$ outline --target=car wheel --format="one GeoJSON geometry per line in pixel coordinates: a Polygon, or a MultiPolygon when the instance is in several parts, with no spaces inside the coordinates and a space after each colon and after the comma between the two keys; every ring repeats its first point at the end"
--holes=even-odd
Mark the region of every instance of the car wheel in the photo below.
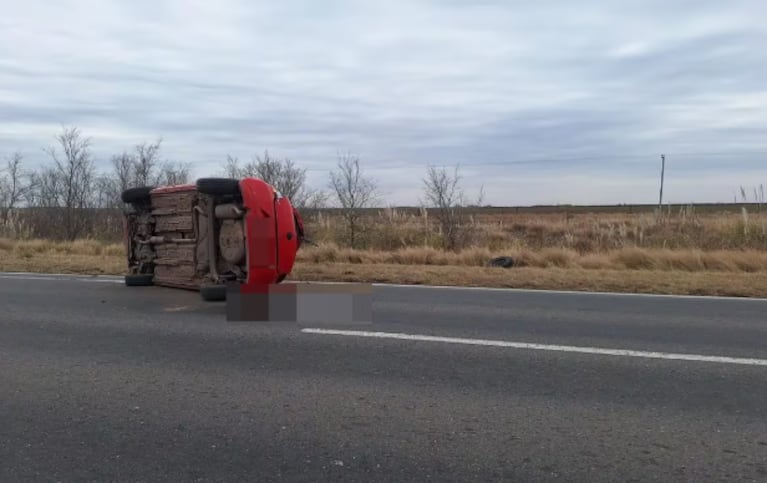
{"type": "Polygon", "coordinates": [[[153,285],[153,274],[132,274],[130,275],[126,275],[124,279],[126,286],[148,286],[153,285]]]}
{"type": "Polygon", "coordinates": [[[155,188],[152,186],[144,186],[142,187],[136,187],[127,189],[122,192],[121,197],[122,201],[129,204],[134,203],[148,203],[150,200],[150,192],[155,188]]]}
{"type": "Polygon", "coordinates": [[[200,288],[200,294],[202,299],[206,301],[221,301],[226,300],[227,285],[219,284],[214,284],[210,285],[202,285],[200,288]]]}
{"type": "Polygon", "coordinates": [[[196,185],[198,191],[204,194],[217,196],[224,195],[237,195],[240,193],[239,180],[227,178],[202,178],[197,180],[196,185]]]}

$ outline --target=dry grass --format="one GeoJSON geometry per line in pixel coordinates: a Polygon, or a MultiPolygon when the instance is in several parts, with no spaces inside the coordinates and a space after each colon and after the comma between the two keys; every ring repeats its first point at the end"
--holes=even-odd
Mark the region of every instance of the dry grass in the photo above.
{"type": "Polygon", "coordinates": [[[325,243],[315,247],[305,247],[299,254],[299,261],[308,264],[342,263],[376,265],[380,264],[399,265],[484,267],[493,256],[505,255],[514,257],[517,267],[554,268],[599,270],[646,270],[696,272],[701,271],[754,272],[767,270],[767,252],[756,250],[725,250],[705,251],[694,249],[658,249],[630,247],[603,252],[582,254],[569,248],[549,248],[534,250],[511,247],[505,250],[492,250],[488,248],[471,248],[456,252],[449,252],[429,247],[407,248],[391,251],[348,249],[325,243]]]}
{"type": "MultiPolygon", "coordinates": [[[[480,247],[492,250],[513,246],[539,250],[547,248],[568,248],[582,254],[630,247],[710,250],[767,249],[767,212],[751,206],[744,208],[746,215],[730,206],[698,213],[694,207],[683,207],[661,216],[648,212],[621,211],[617,208],[607,212],[563,208],[558,212],[533,213],[514,209],[478,209],[467,215],[462,229],[466,247],[480,247]]],[[[439,247],[441,238],[438,223],[430,216],[414,210],[381,209],[372,211],[364,218],[365,231],[360,248],[389,251],[403,248],[428,246],[439,247]]],[[[307,213],[306,220],[308,231],[316,242],[344,245],[344,225],[338,216],[327,212],[307,213]]]]}
{"type": "Polygon", "coordinates": [[[18,240],[0,239],[0,270],[7,271],[52,272],[94,274],[119,274],[124,273],[125,267],[124,248],[122,244],[106,243],[93,240],[79,240],[72,242],[56,242],[48,240],[18,240]]]}
{"type": "MultiPolygon", "coordinates": [[[[767,297],[767,253],[756,250],[731,251],[673,250],[629,247],[601,253],[582,253],[568,248],[551,248],[540,250],[512,247],[507,250],[492,250],[488,248],[473,248],[456,253],[430,248],[407,248],[393,251],[353,250],[325,244],[319,247],[305,247],[290,279],[312,281],[345,281],[526,288],[680,294],[751,296],[767,297]],[[489,258],[501,254],[515,256],[520,266],[511,269],[484,267],[489,258]]],[[[123,274],[125,269],[124,246],[84,239],[73,242],[55,242],[44,240],[19,240],[0,239],[0,271],[17,271],[98,274],[123,274]]]]}
{"type": "Polygon", "coordinates": [[[639,270],[635,271],[545,268],[523,268],[510,270],[475,267],[439,266],[369,265],[340,263],[315,265],[301,263],[296,268],[290,279],[306,281],[332,281],[412,284],[421,285],[460,285],[464,286],[610,292],[751,297],[767,297],[767,272],[752,273],[696,272],[639,270]]]}

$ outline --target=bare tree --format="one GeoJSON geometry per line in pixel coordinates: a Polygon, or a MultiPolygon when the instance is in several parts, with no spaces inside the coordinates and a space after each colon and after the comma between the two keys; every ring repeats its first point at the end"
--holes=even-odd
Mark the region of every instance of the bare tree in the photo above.
{"type": "Polygon", "coordinates": [[[226,177],[231,178],[238,179],[250,177],[260,177],[258,166],[258,157],[254,157],[251,161],[241,164],[239,158],[231,155],[227,154],[227,159],[224,171],[226,177]]]}
{"type": "Polygon", "coordinates": [[[19,152],[16,152],[7,158],[6,165],[3,170],[5,175],[0,180],[0,210],[2,210],[2,226],[7,225],[9,215],[26,196],[26,192],[28,187],[24,182],[22,168],[23,155],[19,152]]]}
{"type": "Polygon", "coordinates": [[[135,156],[125,151],[122,154],[111,156],[110,163],[112,167],[111,172],[101,175],[97,180],[96,195],[98,199],[96,206],[104,208],[115,209],[121,207],[122,203],[121,198],[121,193],[125,190],[135,185],[135,156]]]}
{"type": "Polygon", "coordinates": [[[167,161],[160,163],[160,150],[162,138],[153,143],[144,142],[135,146],[133,152],[124,151],[120,154],[111,157],[112,172],[109,177],[110,183],[101,180],[102,187],[105,191],[109,191],[108,202],[109,207],[117,207],[121,205],[120,194],[128,188],[143,186],[154,186],[162,184],[183,184],[188,182],[191,170],[190,165],[184,163],[167,161]]]}
{"type": "Polygon", "coordinates": [[[188,163],[165,161],[160,167],[158,176],[159,182],[158,184],[167,185],[176,185],[187,184],[190,179],[191,165],[188,163]]]}
{"type": "Polygon", "coordinates": [[[263,157],[259,156],[255,156],[251,162],[245,165],[244,171],[249,175],[257,177],[278,189],[277,185],[280,181],[282,168],[282,164],[280,160],[274,158],[269,155],[268,151],[265,151],[263,157]]]}
{"type": "Polygon", "coordinates": [[[118,155],[112,156],[111,161],[113,169],[114,179],[117,185],[117,189],[121,192],[129,188],[134,184],[135,176],[135,164],[136,160],[134,156],[125,151],[118,155]]]}
{"type": "Polygon", "coordinates": [[[239,159],[228,154],[226,164],[224,170],[224,175],[228,178],[239,179],[245,177],[241,175],[242,169],[239,163],[239,159]]]}
{"type": "Polygon", "coordinates": [[[92,205],[96,208],[104,208],[113,209],[119,207],[120,193],[118,189],[118,185],[116,180],[105,174],[94,177],[92,189],[92,205]]]}
{"type": "Polygon", "coordinates": [[[480,187],[479,193],[477,197],[476,204],[477,207],[482,207],[485,201],[485,196],[484,185],[483,183],[480,187]]]}
{"type": "Polygon", "coordinates": [[[0,172],[0,211],[6,209],[9,203],[10,183],[6,175],[5,176],[1,170],[0,172]]]}
{"type": "Polygon", "coordinates": [[[350,246],[356,247],[362,216],[361,210],[368,207],[375,202],[377,194],[377,185],[373,180],[365,177],[360,169],[359,158],[349,155],[344,155],[339,158],[337,171],[331,172],[330,177],[330,186],[341,208],[343,218],[345,222],[350,246]]]}
{"type": "Polygon", "coordinates": [[[288,158],[280,159],[271,156],[266,150],[263,156],[256,156],[249,162],[241,165],[237,158],[228,155],[225,170],[227,177],[236,178],[253,177],[261,179],[272,186],[284,196],[290,200],[292,204],[298,207],[305,207],[312,194],[306,187],[306,169],[297,167],[294,162],[288,158]]]}
{"type": "Polygon", "coordinates": [[[42,204],[40,199],[41,183],[41,171],[33,171],[27,172],[26,179],[27,190],[24,199],[27,206],[32,207],[38,207],[42,204]]]}
{"type": "Polygon", "coordinates": [[[299,208],[306,208],[314,210],[322,209],[327,207],[331,196],[331,194],[320,190],[312,190],[308,192],[308,193],[303,205],[295,205],[299,208]]]}
{"type": "Polygon", "coordinates": [[[30,205],[40,208],[57,208],[61,206],[60,196],[62,192],[61,185],[61,179],[58,175],[56,168],[48,166],[48,167],[41,168],[39,172],[35,172],[30,175],[30,187],[31,191],[28,197],[30,205]]]}
{"type": "Polygon", "coordinates": [[[272,158],[267,151],[263,157],[256,157],[254,161],[245,166],[252,174],[273,186],[284,196],[291,200],[292,203],[297,206],[304,206],[309,195],[305,187],[306,179],[306,169],[297,167],[292,160],[288,158],[280,159],[272,158]]]}
{"type": "Polygon", "coordinates": [[[306,186],[306,169],[297,167],[291,159],[285,159],[282,164],[278,179],[275,186],[283,195],[290,199],[293,204],[297,206],[304,206],[306,200],[308,196],[308,192],[306,186]]]}
{"type": "Polygon", "coordinates": [[[156,172],[159,160],[159,150],[163,139],[159,139],[154,143],[149,143],[145,142],[136,146],[135,149],[136,153],[134,161],[133,186],[149,186],[159,184],[159,178],[156,172]]]}
{"type": "Polygon", "coordinates": [[[90,220],[80,211],[91,206],[91,191],[94,175],[94,168],[92,163],[90,150],[91,140],[82,136],[77,127],[66,128],[56,138],[62,151],[60,154],[53,146],[47,150],[54,163],[52,167],[42,172],[41,180],[45,202],[63,209],[62,225],[63,231],[62,235],[67,239],[75,239],[85,231],[90,220]]]}
{"type": "Polygon", "coordinates": [[[462,214],[461,209],[464,198],[463,192],[459,184],[460,178],[457,165],[453,174],[448,173],[446,168],[429,167],[424,181],[424,188],[425,204],[429,207],[436,209],[436,216],[441,228],[443,239],[443,244],[446,249],[454,249],[458,247],[460,235],[459,231],[462,224],[462,214]]]}

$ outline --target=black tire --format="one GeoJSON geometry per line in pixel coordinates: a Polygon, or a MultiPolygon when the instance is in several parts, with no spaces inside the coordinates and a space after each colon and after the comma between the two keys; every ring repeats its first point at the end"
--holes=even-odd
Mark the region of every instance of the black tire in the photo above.
{"type": "Polygon", "coordinates": [[[155,188],[152,186],[144,186],[142,187],[136,187],[127,189],[122,192],[121,198],[124,203],[149,203],[150,199],[150,191],[155,188]]]}
{"type": "Polygon", "coordinates": [[[202,285],[200,288],[200,295],[203,300],[208,301],[222,301],[226,300],[227,286],[223,284],[214,284],[210,285],[202,285]]]}
{"type": "Polygon", "coordinates": [[[130,275],[125,275],[125,286],[149,286],[153,285],[153,274],[134,274],[130,275]]]}
{"type": "Polygon", "coordinates": [[[489,267],[494,267],[509,268],[513,267],[515,263],[512,257],[503,256],[501,257],[492,258],[488,264],[489,267]]]}
{"type": "Polygon", "coordinates": [[[204,194],[217,196],[224,195],[236,195],[240,194],[239,180],[227,178],[202,178],[197,180],[196,185],[198,191],[204,194]]]}

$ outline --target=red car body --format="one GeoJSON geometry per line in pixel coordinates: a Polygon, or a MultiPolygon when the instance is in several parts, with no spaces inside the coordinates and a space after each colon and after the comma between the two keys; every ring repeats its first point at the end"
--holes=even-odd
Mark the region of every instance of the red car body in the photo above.
{"type": "Polygon", "coordinates": [[[129,285],[160,285],[201,290],[204,298],[220,298],[221,289],[229,282],[258,286],[279,283],[291,273],[304,237],[304,226],[300,215],[287,198],[261,179],[247,178],[239,180],[208,178],[186,185],[134,188],[123,193],[123,200],[130,207],[125,216],[125,237],[129,271],[125,282],[129,285]]]}

